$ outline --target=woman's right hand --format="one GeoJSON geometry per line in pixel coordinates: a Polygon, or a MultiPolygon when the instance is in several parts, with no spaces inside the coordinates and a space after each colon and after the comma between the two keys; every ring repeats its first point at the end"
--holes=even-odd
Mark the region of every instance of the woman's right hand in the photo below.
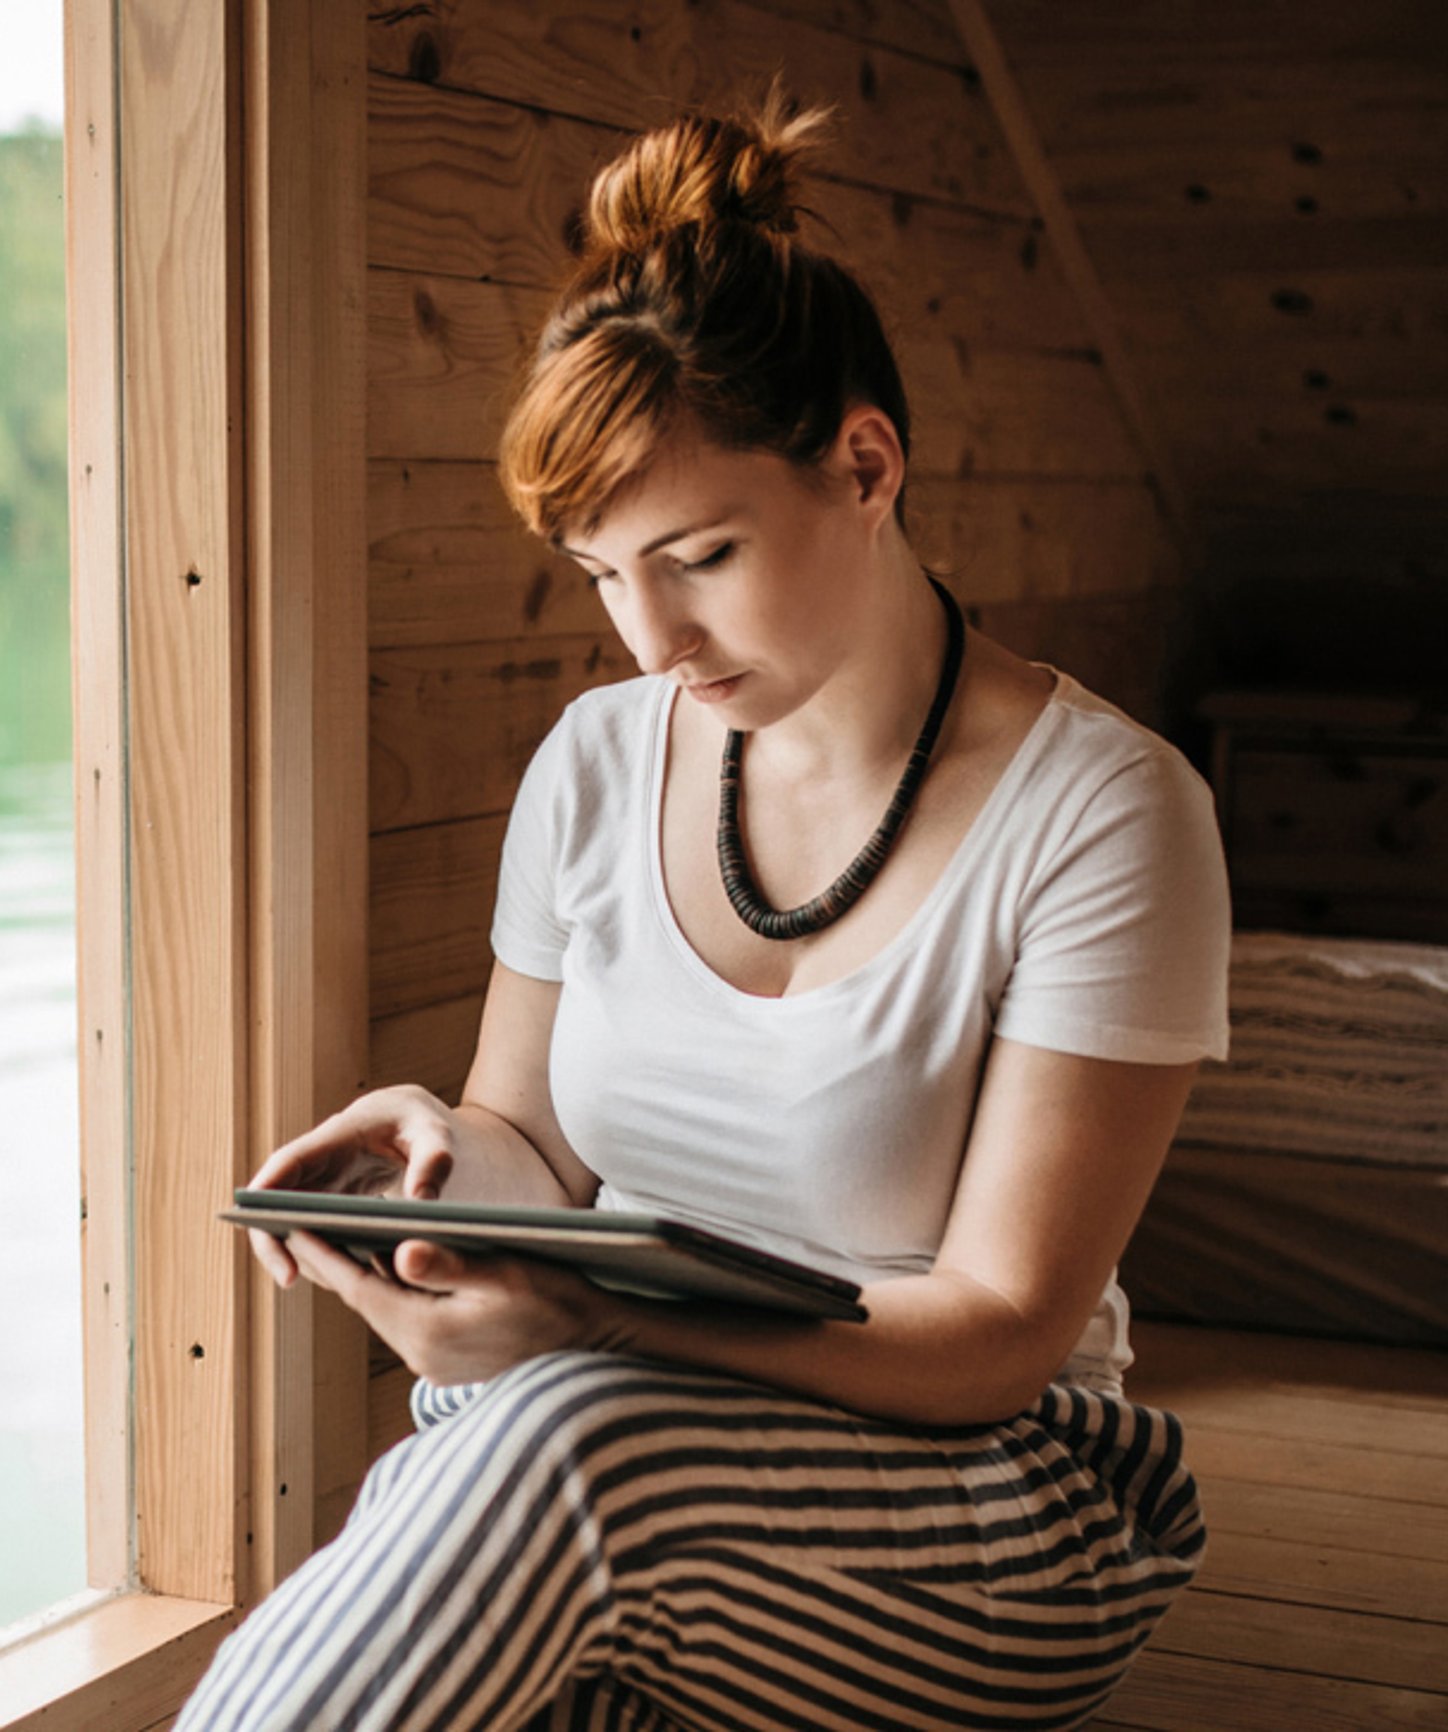
{"type": "MultiPolygon", "coordinates": [[[[349,1194],[394,1195],[417,1199],[436,1199],[453,1169],[457,1151],[457,1122],[451,1109],[420,1085],[403,1084],[370,1092],[274,1152],[252,1178],[249,1187],[324,1191],[349,1194]]],[[[287,1287],[297,1278],[298,1269],[283,1241],[253,1228],[249,1235],[256,1257],[279,1284],[287,1287]]]]}

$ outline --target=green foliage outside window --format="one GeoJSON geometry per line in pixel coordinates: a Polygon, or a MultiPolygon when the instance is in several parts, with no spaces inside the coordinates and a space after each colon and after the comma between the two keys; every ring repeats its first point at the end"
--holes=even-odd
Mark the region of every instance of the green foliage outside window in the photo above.
{"type": "Polygon", "coordinates": [[[0,764],[63,762],[70,756],[68,519],[67,514],[67,423],[62,143],[56,132],[34,128],[0,139],[0,764]]]}

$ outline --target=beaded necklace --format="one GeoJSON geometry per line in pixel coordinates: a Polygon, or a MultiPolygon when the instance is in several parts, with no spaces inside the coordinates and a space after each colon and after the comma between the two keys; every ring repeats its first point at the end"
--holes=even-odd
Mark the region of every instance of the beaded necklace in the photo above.
{"type": "Polygon", "coordinates": [[[744,734],[734,729],[727,734],[721,767],[717,851],[724,887],[735,912],[755,932],[766,939],[789,940],[820,931],[843,916],[871,884],[885,862],[922,781],[957,682],[965,647],[964,620],[954,596],[933,577],[928,577],[947,615],[948,645],[933,703],[886,813],[855,859],[824,892],[789,911],[775,910],[762,898],[750,874],[737,820],[744,734]]]}

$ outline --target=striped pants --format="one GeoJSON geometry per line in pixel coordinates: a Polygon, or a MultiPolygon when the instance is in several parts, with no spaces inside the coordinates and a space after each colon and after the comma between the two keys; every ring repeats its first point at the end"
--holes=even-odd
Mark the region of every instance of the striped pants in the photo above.
{"type": "Polygon", "coordinates": [[[1067,1728],[1083,1724],[1104,1701],[1199,1560],[1204,1541],[1193,1479],[1180,1463],[1178,1421],[1164,1412],[1059,1384],[1007,1423],[944,1429],[896,1425],[730,1379],[612,1355],[565,1352],[538,1357],[485,1384],[414,1391],[418,1431],[374,1464],[344,1531],[285,1581],[225,1643],[178,1723],[178,1732],[445,1732],[757,1732],[916,1728],[1067,1728]]]}

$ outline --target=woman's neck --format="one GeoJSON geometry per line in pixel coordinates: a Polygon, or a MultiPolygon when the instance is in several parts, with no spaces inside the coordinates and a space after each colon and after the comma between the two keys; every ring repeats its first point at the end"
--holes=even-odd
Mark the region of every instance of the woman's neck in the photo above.
{"type": "MultiPolygon", "coordinates": [[[[938,595],[902,536],[897,536],[877,568],[861,573],[848,600],[854,616],[853,651],[808,703],[750,737],[751,768],[786,782],[816,786],[824,779],[848,784],[899,774],[903,761],[916,742],[939,684],[948,638],[947,618],[938,595]]],[[[941,735],[949,732],[949,715],[941,735]]]]}

